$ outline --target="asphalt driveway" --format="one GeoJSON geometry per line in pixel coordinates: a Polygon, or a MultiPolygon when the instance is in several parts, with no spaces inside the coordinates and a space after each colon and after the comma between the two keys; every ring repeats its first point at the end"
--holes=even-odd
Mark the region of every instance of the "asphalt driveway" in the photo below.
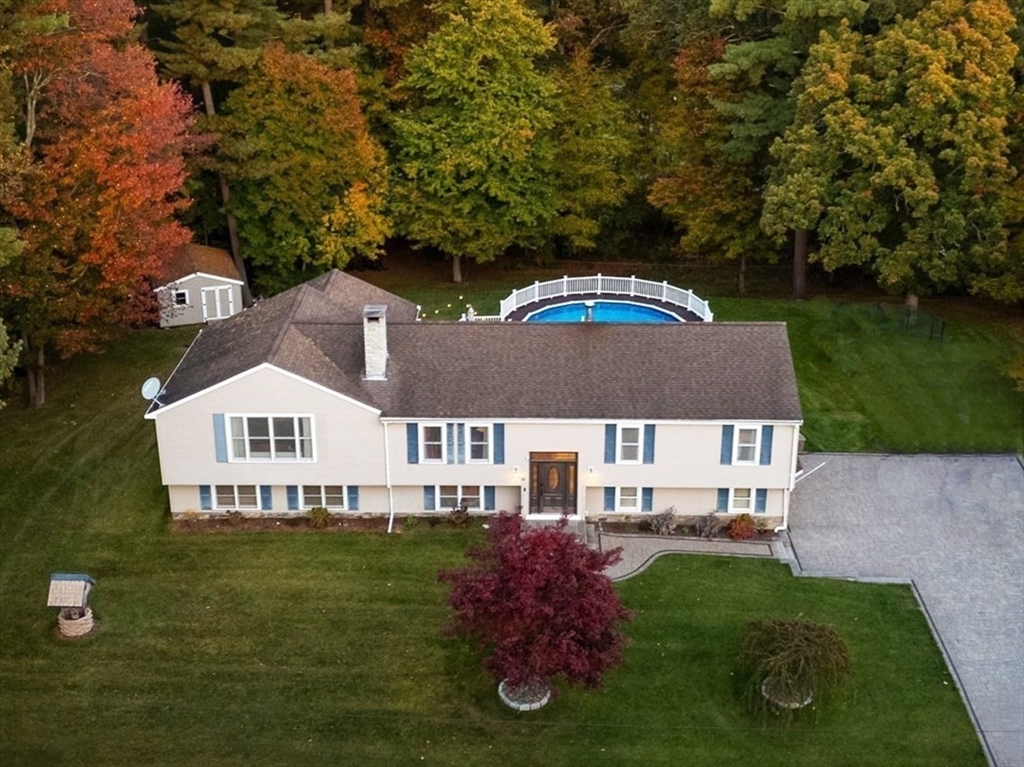
{"type": "Polygon", "coordinates": [[[805,574],[914,580],[991,759],[997,767],[1024,767],[1024,468],[1015,456],[810,454],[801,457],[805,473],[793,493],[790,522],[791,538],[799,564],[805,574]]]}

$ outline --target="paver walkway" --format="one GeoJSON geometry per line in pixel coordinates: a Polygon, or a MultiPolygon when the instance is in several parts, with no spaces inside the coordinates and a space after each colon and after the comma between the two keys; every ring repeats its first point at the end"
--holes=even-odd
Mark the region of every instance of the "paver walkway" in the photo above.
{"type": "Polygon", "coordinates": [[[793,494],[789,533],[803,574],[913,580],[992,763],[998,767],[1024,767],[1024,469],[1015,456],[810,454],[802,457],[806,473],[793,494]]]}
{"type": "Polygon", "coordinates": [[[706,540],[648,535],[610,534],[601,532],[599,536],[599,548],[604,551],[617,547],[622,547],[622,558],[620,562],[604,572],[614,581],[621,580],[641,572],[656,558],[667,553],[695,553],[768,558],[776,557],[777,553],[772,544],[764,542],[750,542],[715,540],[706,540]]]}

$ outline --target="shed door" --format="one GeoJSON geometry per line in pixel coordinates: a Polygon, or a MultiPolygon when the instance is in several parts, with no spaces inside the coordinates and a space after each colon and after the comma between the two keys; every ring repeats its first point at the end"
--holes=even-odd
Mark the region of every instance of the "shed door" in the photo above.
{"type": "Polygon", "coordinates": [[[233,294],[230,286],[202,288],[202,308],[204,321],[216,320],[230,317],[234,312],[233,294]]]}

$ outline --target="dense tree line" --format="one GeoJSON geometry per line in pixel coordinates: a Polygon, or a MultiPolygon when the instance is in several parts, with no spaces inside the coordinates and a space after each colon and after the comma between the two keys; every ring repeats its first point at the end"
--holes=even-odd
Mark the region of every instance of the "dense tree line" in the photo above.
{"type": "Polygon", "coordinates": [[[1024,299],[1024,61],[1019,9],[1003,0],[320,0],[155,0],[143,11],[129,0],[0,0],[0,295],[5,332],[40,375],[48,349],[65,355],[97,345],[112,327],[143,320],[152,307],[140,298],[169,252],[188,238],[228,247],[254,293],[274,293],[332,266],[379,255],[390,236],[448,255],[457,281],[462,262],[599,252],[633,256],[629,238],[647,228],[675,227],[678,252],[705,260],[736,262],[741,287],[747,261],[792,260],[795,295],[803,295],[806,264],[861,267],[892,292],[968,291],[1009,301],[1024,299]]]}

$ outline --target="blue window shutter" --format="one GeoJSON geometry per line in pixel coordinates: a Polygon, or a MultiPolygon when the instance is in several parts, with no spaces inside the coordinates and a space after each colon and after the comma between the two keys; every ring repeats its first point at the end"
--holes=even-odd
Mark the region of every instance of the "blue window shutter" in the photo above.
{"type": "Polygon", "coordinates": [[[761,434],[760,459],[760,465],[770,465],[771,461],[772,444],[773,436],[773,425],[766,425],[762,427],[761,434]]]}
{"type": "Polygon", "coordinates": [[[615,424],[606,424],[605,429],[605,449],[604,462],[607,464],[614,464],[616,453],[616,433],[617,429],[615,424]]]}
{"type": "Polygon", "coordinates": [[[604,487],[604,511],[615,511],[615,499],[616,491],[614,487],[604,487]]]}
{"type": "Polygon", "coordinates": [[[201,510],[212,510],[212,499],[211,486],[207,485],[201,485],[199,488],[201,510]]]}
{"type": "Polygon", "coordinates": [[[457,443],[457,458],[456,462],[459,464],[466,464],[465,449],[465,423],[459,423],[456,425],[457,443]]]}
{"type": "Polygon", "coordinates": [[[447,459],[447,464],[453,464],[455,461],[455,434],[455,424],[449,422],[446,426],[446,437],[447,459]]]}
{"type": "Polygon", "coordinates": [[[721,455],[720,462],[723,465],[730,465],[732,462],[734,425],[723,425],[722,430],[721,455]]]}
{"type": "Polygon", "coordinates": [[[718,490],[716,511],[723,512],[727,512],[729,507],[729,492],[728,488],[719,488],[718,490]]]}
{"type": "Polygon", "coordinates": [[[224,414],[216,412],[213,416],[213,422],[215,441],[216,461],[221,463],[228,462],[228,457],[226,437],[225,420],[224,414]]]}
{"type": "Polygon", "coordinates": [[[347,491],[347,509],[351,511],[359,511],[359,486],[348,486],[347,491]]]}
{"type": "Polygon", "coordinates": [[[653,488],[645,487],[642,490],[642,503],[641,510],[645,512],[649,512],[653,510],[653,488]]]}
{"type": "Polygon", "coordinates": [[[418,423],[407,423],[407,459],[409,464],[414,464],[419,462],[419,444],[418,423]]]}
{"type": "Polygon", "coordinates": [[[288,510],[293,510],[291,511],[299,510],[299,501],[298,486],[290,485],[286,486],[288,510]]]}
{"type": "Polygon", "coordinates": [[[644,429],[643,464],[653,464],[655,452],[655,424],[645,424],[644,429]]]}
{"type": "Polygon", "coordinates": [[[505,460],[505,447],[504,443],[505,427],[505,423],[495,423],[493,426],[493,433],[492,437],[494,441],[493,454],[495,464],[504,464],[505,460]]]}
{"type": "Polygon", "coordinates": [[[424,510],[436,510],[435,493],[435,486],[424,486],[424,510]]]}
{"type": "Polygon", "coordinates": [[[484,486],[484,510],[495,510],[495,486],[484,486]]]}
{"type": "Polygon", "coordinates": [[[766,513],[767,489],[763,488],[756,489],[755,504],[755,513],[766,513]]]}
{"type": "Polygon", "coordinates": [[[265,511],[272,510],[272,488],[268,485],[261,485],[260,487],[261,509],[265,511]]]}

